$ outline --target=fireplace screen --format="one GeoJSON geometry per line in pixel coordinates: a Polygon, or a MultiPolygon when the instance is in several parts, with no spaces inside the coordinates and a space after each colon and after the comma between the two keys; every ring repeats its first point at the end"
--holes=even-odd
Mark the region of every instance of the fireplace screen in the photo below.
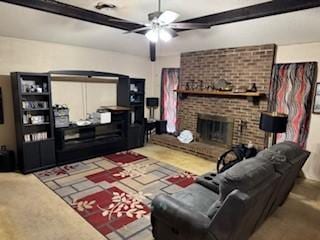
{"type": "Polygon", "coordinates": [[[205,114],[198,114],[197,127],[197,131],[199,135],[199,141],[202,142],[210,144],[216,144],[221,146],[230,147],[232,146],[233,128],[234,122],[233,118],[217,116],[205,114]]]}

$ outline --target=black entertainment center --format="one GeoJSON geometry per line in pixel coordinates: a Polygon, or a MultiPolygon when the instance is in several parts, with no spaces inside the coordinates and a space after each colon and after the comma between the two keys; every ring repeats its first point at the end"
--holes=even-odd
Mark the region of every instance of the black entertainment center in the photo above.
{"type": "Polygon", "coordinates": [[[53,121],[51,95],[51,78],[49,73],[26,73],[17,72],[11,73],[15,119],[18,160],[18,167],[23,173],[27,173],[54,166],[56,165],[55,152],[54,127],[53,121]]]}
{"type": "Polygon", "coordinates": [[[144,113],[145,79],[134,79],[124,75],[110,73],[89,71],[55,71],[47,73],[26,73],[16,72],[11,74],[14,103],[18,160],[19,158],[19,169],[24,173],[28,173],[55,166],[74,162],[108,154],[131,149],[144,146],[144,113]],[[106,111],[111,112],[111,122],[104,124],[95,123],[85,126],[79,126],[75,124],[71,124],[67,127],[55,128],[53,113],[51,94],[51,77],[56,75],[88,77],[88,83],[92,77],[107,78],[117,78],[117,106],[111,107],[103,107],[106,111]]]}
{"type": "Polygon", "coordinates": [[[145,79],[121,78],[118,83],[117,92],[117,101],[118,105],[126,107],[130,110],[129,114],[128,137],[128,148],[131,149],[139,147],[144,144],[144,113],[145,91],[145,79]]]}

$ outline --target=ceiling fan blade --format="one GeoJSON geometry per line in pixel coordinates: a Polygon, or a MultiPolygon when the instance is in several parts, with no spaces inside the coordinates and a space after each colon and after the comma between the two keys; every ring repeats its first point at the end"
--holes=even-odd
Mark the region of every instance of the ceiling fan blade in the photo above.
{"type": "Polygon", "coordinates": [[[162,12],[157,11],[155,12],[149,13],[148,15],[148,19],[149,21],[153,21],[154,19],[158,19],[162,13],[162,12]]]}
{"type": "Polygon", "coordinates": [[[135,22],[129,20],[121,19],[111,19],[108,21],[122,23],[134,24],[138,24],[146,26],[147,26],[151,25],[149,23],[135,22]]]}
{"type": "Polygon", "coordinates": [[[172,37],[173,38],[177,37],[178,35],[178,34],[174,29],[170,28],[165,28],[165,29],[172,37]]]}
{"type": "Polygon", "coordinates": [[[174,29],[209,29],[211,28],[211,24],[203,23],[186,23],[180,22],[182,23],[172,23],[167,26],[174,29]]]}
{"type": "Polygon", "coordinates": [[[138,33],[144,31],[149,30],[152,28],[148,26],[140,28],[125,32],[125,34],[132,33],[138,33]]]}
{"type": "Polygon", "coordinates": [[[166,11],[164,12],[159,16],[158,20],[161,25],[166,25],[172,23],[180,16],[179,14],[172,11],[166,11]]]}
{"type": "Polygon", "coordinates": [[[126,23],[132,23],[132,21],[130,21],[123,19],[110,19],[109,21],[115,22],[126,23]]]}

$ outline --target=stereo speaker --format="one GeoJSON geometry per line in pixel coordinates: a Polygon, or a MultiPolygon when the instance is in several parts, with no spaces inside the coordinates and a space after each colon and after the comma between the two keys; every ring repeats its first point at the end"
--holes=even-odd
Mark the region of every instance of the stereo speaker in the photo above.
{"type": "Polygon", "coordinates": [[[13,151],[9,151],[5,150],[7,151],[0,151],[0,172],[11,172],[15,171],[15,162],[14,153],[13,151]]]}

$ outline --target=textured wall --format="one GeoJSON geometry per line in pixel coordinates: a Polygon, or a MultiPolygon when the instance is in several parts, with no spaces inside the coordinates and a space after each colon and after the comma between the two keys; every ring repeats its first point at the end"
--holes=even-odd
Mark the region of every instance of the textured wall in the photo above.
{"type": "MultiPolygon", "coordinates": [[[[261,46],[254,46],[237,48],[221,49],[203,51],[184,53],[181,56],[181,75],[180,84],[182,88],[188,82],[193,81],[198,82],[211,83],[222,78],[232,83],[234,87],[244,86],[248,87],[251,83],[256,83],[259,91],[264,93],[268,93],[272,69],[275,53],[275,45],[263,45],[261,46]]],[[[197,113],[206,113],[216,115],[226,116],[234,118],[234,130],[233,143],[236,144],[241,142],[245,143],[250,140],[255,143],[258,147],[262,148],[264,144],[264,132],[259,129],[260,112],[268,109],[266,99],[261,101],[259,105],[254,105],[245,98],[238,98],[198,96],[194,95],[179,102],[179,109],[178,113],[179,123],[179,130],[188,129],[196,134],[197,113]],[[240,120],[248,122],[247,128],[242,136],[239,135],[240,120]]]]}
{"type": "MultiPolygon", "coordinates": [[[[2,37],[0,35],[0,74],[7,77],[0,76],[0,85],[2,89],[4,97],[3,105],[4,109],[5,124],[0,125],[0,145],[7,145],[10,149],[15,149],[15,134],[11,87],[11,83],[9,77],[10,72],[15,71],[38,72],[46,72],[52,70],[88,70],[103,71],[127,74],[133,77],[140,77],[146,79],[146,96],[152,96],[151,88],[152,84],[152,74],[150,62],[148,58],[140,57],[124,54],[93,49],[58,44],[35,41],[2,37]]],[[[61,82],[57,84],[54,83],[56,91],[60,91],[60,93],[55,92],[54,95],[57,103],[63,103],[58,96],[60,94],[72,95],[76,100],[78,96],[73,96],[79,93],[69,88],[63,88],[61,82]]],[[[103,99],[108,98],[105,104],[112,104],[116,99],[115,87],[111,86],[104,94],[103,99]]],[[[98,92],[95,98],[99,98],[101,94],[98,92]]],[[[78,111],[75,106],[72,111],[78,111]]],[[[82,105],[77,107],[82,110],[82,105]]],[[[93,89],[90,93],[95,91],[93,89]]]]}

